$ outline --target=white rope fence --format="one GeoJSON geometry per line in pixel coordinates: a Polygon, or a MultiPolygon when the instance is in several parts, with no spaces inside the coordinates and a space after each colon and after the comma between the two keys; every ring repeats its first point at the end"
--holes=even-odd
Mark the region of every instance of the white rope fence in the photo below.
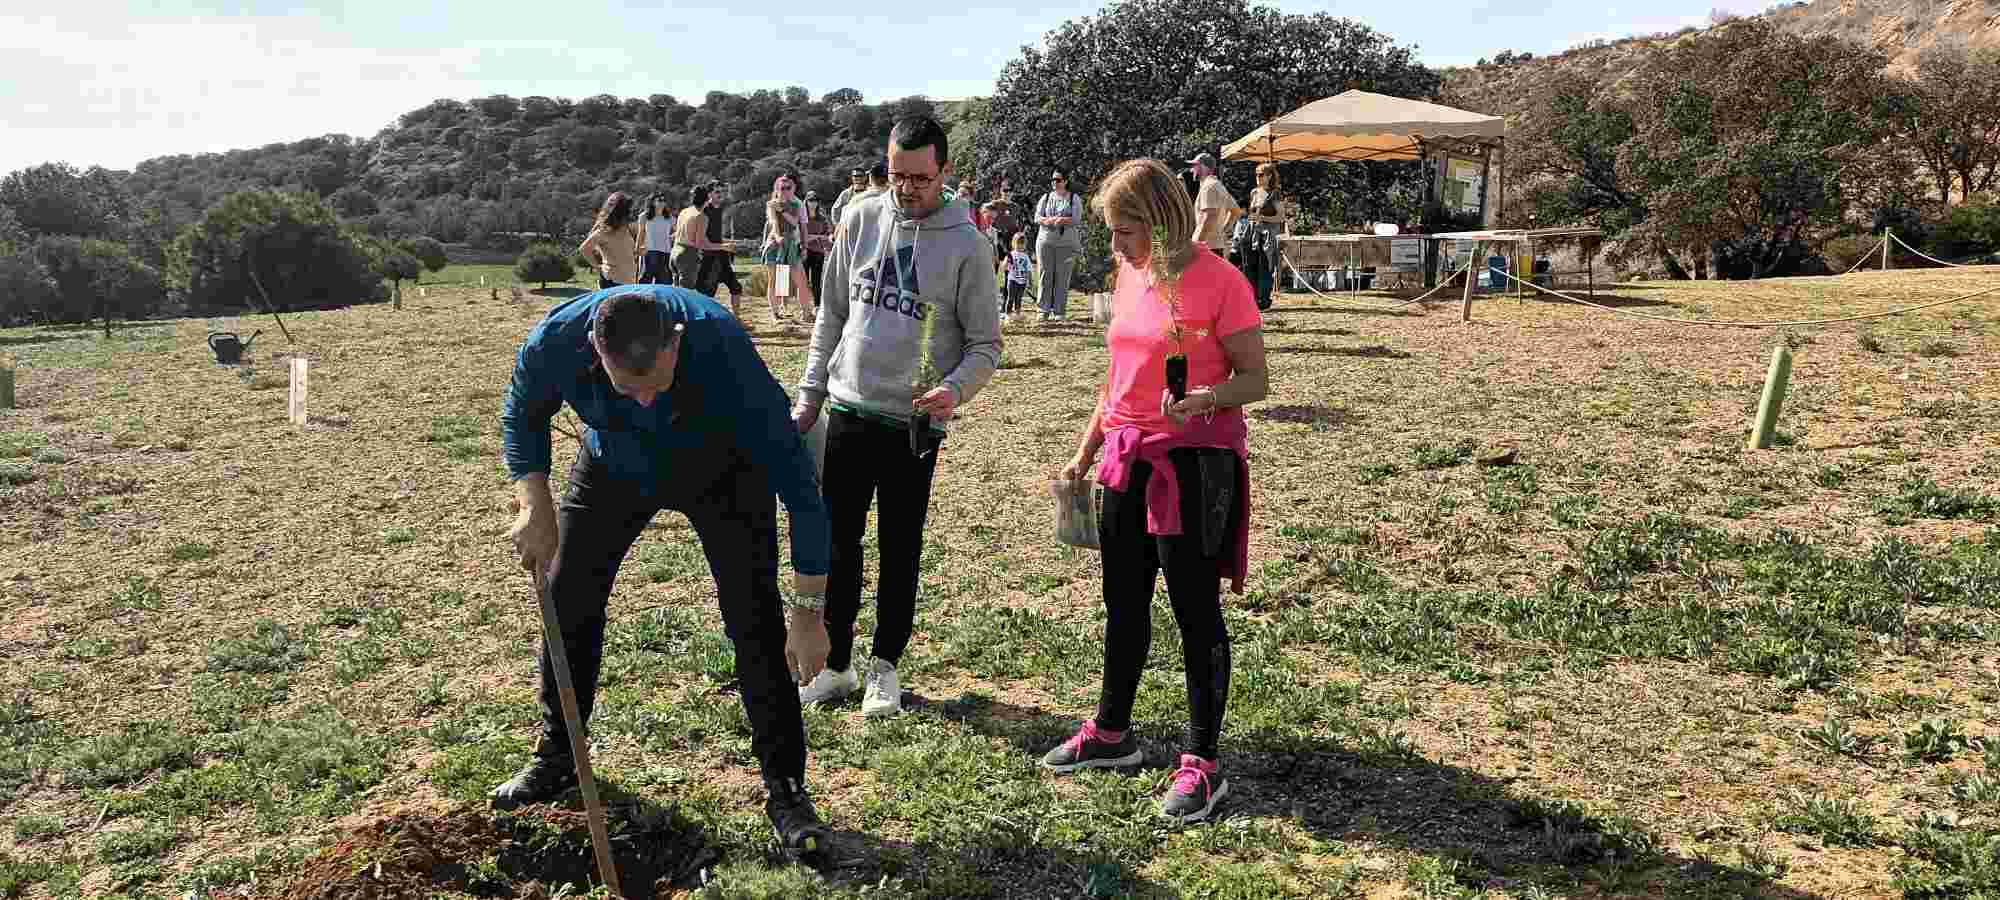
{"type": "Polygon", "coordinates": [[[1679,325],[1696,326],[1754,328],[1824,325],[1888,317],[1958,302],[2000,291],[2000,285],[1947,299],[1875,313],[1827,319],[1788,321],[1738,321],[1687,319],[1655,315],[1603,305],[1527,282],[1506,271],[1490,267],[1490,271],[1541,292],[1559,297],[1581,305],[1615,313],[1679,325]]]}
{"type": "Polygon", "coordinates": [[[1860,257],[1843,275],[1847,274],[1851,274],[1872,258],[1881,247],[1886,238],[1880,239],[1865,252],[1860,257]]]}
{"type": "Polygon", "coordinates": [[[1475,262],[1469,259],[1465,267],[1447,276],[1437,287],[1414,299],[1391,304],[1365,303],[1348,298],[1337,297],[1323,293],[1312,284],[1309,278],[1299,271],[1286,254],[1281,251],[1280,258],[1284,264],[1310,292],[1320,297],[1369,309],[1390,310],[1422,302],[1450,286],[1451,280],[1460,274],[1469,272],[1475,262]]]}
{"type": "Polygon", "coordinates": [[[1979,266],[1948,262],[1928,255],[1907,244],[1902,238],[1891,232],[1889,237],[1909,251],[1922,258],[1946,267],[1959,268],[1970,268],[1979,266]]]}

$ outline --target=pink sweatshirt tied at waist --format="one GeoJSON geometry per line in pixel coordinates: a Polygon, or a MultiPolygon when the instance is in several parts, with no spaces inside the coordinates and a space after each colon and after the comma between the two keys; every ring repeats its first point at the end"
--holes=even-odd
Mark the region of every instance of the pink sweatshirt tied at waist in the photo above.
{"type": "Polygon", "coordinates": [[[1221,573],[1230,580],[1233,594],[1243,595],[1248,566],[1247,541],[1250,505],[1247,436],[1247,426],[1241,415],[1218,416],[1211,422],[1197,417],[1175,432],[1147,432],[1136,426],[1117,427],[1106,433],[1097,480],[1110,490],[1126,492],[1134,463],[1145,462],[1151,466],[1151,476],[1145,486],[1148,533],[1168,537],[1183,534],[1178,474],[1166,455],[1169,451],[1185,447],[1208,447],[1232,450],[1239,458],[1237,490],[1240,502],[1233,546],[1225,549],[1221,573]]]}

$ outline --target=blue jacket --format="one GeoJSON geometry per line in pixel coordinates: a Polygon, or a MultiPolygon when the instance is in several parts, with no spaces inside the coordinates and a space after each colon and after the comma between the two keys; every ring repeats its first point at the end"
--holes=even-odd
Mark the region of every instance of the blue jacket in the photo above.
{"type": "Polygon", "coordinates": [[[801,575],[825,575],[830,565],[830,534],[827,514],[811,458],[790,417],[790,399],[768,369],[740,324],[711,298],[684,288],[638,283],[583,294],[553,309],[529,334],[519,351],[501,415],[504,455],[511,479],[551,471],[551,420],[566,401],[587,427],[583,444],[617,479],[630,481],[649,497],[671,472],[674,453],[729,441],[764,475],[789,512],[792,566],[801,575]],[[593,311],[600,302],[616,293],[645,293],[658,302],[667,321],[685,323],[674,386],[645,407],[617,393],[594,365],[588,334],[593,311]]]}

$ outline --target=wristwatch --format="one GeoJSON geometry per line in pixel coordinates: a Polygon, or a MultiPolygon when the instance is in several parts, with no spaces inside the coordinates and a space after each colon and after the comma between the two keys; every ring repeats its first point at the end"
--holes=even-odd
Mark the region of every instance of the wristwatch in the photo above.
{"type": "Polygon", "coordinates": [[[826,596],[824,592],[808,594],[796,594],[785,602],[788,607],[818,613],[823,613],[826,601],[826,596]]]}

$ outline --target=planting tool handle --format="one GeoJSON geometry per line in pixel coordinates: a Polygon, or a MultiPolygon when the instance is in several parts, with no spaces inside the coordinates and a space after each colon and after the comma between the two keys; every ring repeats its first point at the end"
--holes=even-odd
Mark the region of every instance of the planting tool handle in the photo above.
{"type": "Polygon", "coordinates": [[[598,796],[588,753],[588,742],[583,732],[581,718],[557,614],[548,590],[546,571],[531,572],[542,613],[545,642],[557,683],[562,708],[600,875],[613,897],[623,898],[622,881],[618,878],[609,840],[604,811],[598,796]]]}
{"type": "Polygon", "coordinates": [[[207,337],[207,342],[211,349],[214,349],[218,340],[225,337],[231,340],[240,340],[236,334],[232,332],[210,332],[207,337]]]}

